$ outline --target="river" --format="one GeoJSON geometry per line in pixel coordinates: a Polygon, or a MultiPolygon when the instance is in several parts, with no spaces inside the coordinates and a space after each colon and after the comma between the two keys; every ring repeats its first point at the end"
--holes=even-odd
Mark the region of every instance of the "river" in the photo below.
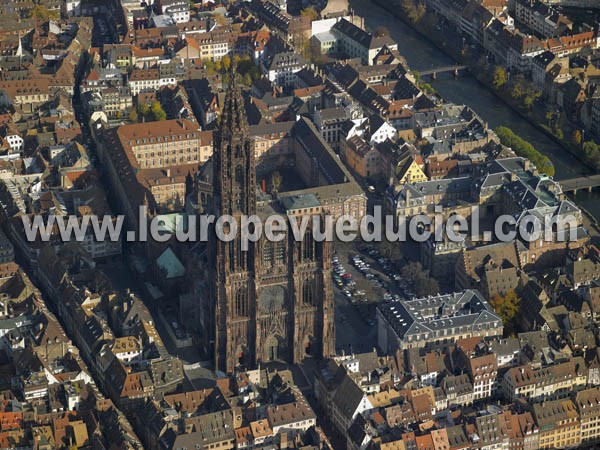
{"type": "MultiPolygon", "coordinates": [[[[441,96],[454,103],[468,105],[474,110],[493,128],[502,125],[508,126],[524,139],[530,142],[539,150],[551,159],[555,167],[555,176],[557,180],[575,177],[584,173],[584,166],[575,158],[505,104],[486,88],[468,74],[455,79],[453,76],[440,77],[431,84],[441,96]]],[[[379,26],[385,26],[390,32],[391,36],[398,44],[398,50],[406,59],[411,68],[417,70],[426,70],[436,67],[454,64],[453,60],[403,22],[368,0],[350,0],[350,5],[356,14],[364,18],[364,26],[372,32],[379,26]]],[[[575,199],[577,203],[593,214],[596,219],[600,221],[600,193],[579,192],[575,199]]]]}

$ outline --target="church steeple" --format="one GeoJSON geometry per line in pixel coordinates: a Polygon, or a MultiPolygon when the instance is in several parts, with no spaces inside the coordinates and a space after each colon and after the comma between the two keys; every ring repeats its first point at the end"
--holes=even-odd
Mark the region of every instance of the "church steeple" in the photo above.
{"type": "Polygon", "coordinates": [[[19,32],[18,39],[19,39],[18,46],[14,56],[21,57],[24,55],[22,43],[22,39],[19,32]]]}
{"type": "Polygon", "coordinates": [[[248,126],[243,99],[238,81],[238,76],[236,72],[236,63],[232,60],[229,76],[229,84],[224,103],[223,112],[222,110],[221,130],[226,133],[234,134],[238,132],[247,132],[248,126]]]}
{"type": "Polygon", "coordinates": [[[229,82],[222,111],[220,128],[215,134],[216,170],[214,179],[216,192],[220,197],[220,214],[240,214],[253,215],[256,210],[256,180],[254,150],[252,142],[248,135],[248,126],[243,99],[235,70],[235,63],[232,63],[229,82]]]}

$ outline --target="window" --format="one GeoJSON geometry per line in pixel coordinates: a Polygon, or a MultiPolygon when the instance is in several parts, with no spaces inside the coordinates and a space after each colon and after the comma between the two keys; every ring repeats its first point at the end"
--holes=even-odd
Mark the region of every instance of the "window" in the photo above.
{"type": "Polygon", "coordinates": [[[314,284],[313,280],[306,280],[303,282],[302,293],[302,303],[305,305],[313,306],[314,304],[314,284]]]}
{"type": "Polygon", "coordinates": [[[244,287],[238,289],[236,296],[236,317],[243,317],[248,315],[248,296],[246,288],[244,287]]]}

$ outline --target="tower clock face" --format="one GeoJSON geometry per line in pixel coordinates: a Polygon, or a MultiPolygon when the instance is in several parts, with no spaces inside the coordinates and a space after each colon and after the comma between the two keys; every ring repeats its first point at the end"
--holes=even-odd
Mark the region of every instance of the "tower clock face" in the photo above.
{"type": "Polygon", "coordinates": [[[261,292],[259,296],[258,303],[258,308],[261,313],[270,313],[280,311],[284,309],[285,305],[286,291],[283,286],[270,286],[264,288],[261,292]]]}

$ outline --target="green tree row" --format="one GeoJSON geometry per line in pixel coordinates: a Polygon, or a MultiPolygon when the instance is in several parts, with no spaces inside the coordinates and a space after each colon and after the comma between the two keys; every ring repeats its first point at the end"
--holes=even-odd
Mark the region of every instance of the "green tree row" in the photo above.
{"type": "Polygon", "coordinates": [[[550,176],[554,176],[555,170],[554,166],[549,158],[538,151],[528,142],[517,135],[509,128],[501,126],[495,129],[495,131],[503,145],[510,147],[518,155],[528,159],[536,166],[540,173],[546,174],[550,176]]]}

